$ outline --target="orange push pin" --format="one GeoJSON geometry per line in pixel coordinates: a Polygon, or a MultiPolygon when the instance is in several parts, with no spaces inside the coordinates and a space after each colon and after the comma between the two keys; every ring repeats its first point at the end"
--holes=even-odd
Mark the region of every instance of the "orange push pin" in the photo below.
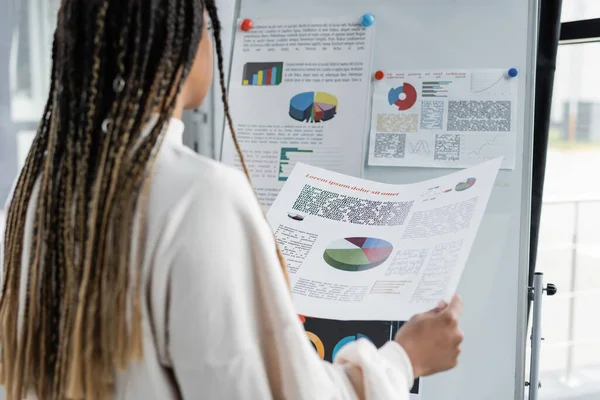
{"type": "Polygon", "coordinates": [[[241,22],[240,26],[241,30],[245,32],[250,31],[252,28],[253,27],[253,23],[251,19],[245,19],[241,22]]]}
{"type": "Polygon", "coordinates": [[[299,315],[299,317],[302,323],[304,324],[306,322],[306,318],[302,315],[299,315]]]}
{"type": "Polygon", "coordinates": [[[374,76],[376,80],[381,80],[385,77],[385,73],[383,71],[379,70],[375,72],[374,76]]]}

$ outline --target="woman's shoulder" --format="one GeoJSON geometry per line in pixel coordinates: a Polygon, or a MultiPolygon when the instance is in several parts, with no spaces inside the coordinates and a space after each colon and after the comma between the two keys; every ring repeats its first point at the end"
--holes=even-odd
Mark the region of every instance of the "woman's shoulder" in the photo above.
{"type": "Polygon", "coordinates": [[[156,164],[152,186],[152,191],[156,196],[169,198],[182,203],[188,203],[201,204],[214,210],[235,207],[238,211],[253,212],[260,209],[253,190],[246,176],[239,170],[225,165],[215,160],[197,154],[190,149],[182,146],[170,146],[165,153],[163,151],[156,164]]]}
{"type": "MultiPolygon", "coordinates": [[[[223,250],[226,255],[229,251],[241,251],[249,246],[270,247],[275,243],[270,239],[271,232],[253,189],[245,175],[240,171],[183,149],[177,148],[170,157],[162,157],[156,165],[155,174],[150,188],[149,227],[148,231],[156,232],[155,242],[160,254],[185,254],[192,258],[199,254],[206,258],[210,247],[216,248],[224,243],[237,243],[230,248],[223,250]],[[177,249],[184,249],[183,253],[177,249]],[[174,245],[169,247],[164,244],[174,245]]],[[[216,255],[209,256],[214,261],[216,255]]]]}

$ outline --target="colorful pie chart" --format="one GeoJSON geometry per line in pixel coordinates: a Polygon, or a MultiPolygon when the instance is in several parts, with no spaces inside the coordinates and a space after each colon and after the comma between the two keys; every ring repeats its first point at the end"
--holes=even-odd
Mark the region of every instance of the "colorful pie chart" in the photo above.
{"type": "Polygon", "coordinates": [[[389,104],[397,106],[399,110],[404,111],[409,109],[416,103],[417,99],[417,92],[414,86],[408,83],[404,83],[403,85],[395,88],[390,89],[388,93],[388,100],[389,104]]]}
{"type": "Polygon", "coordinates": [[[386,261],[393,251],[393,247],[391,243],[381,239],[365,237],[351,237],[332,242],[325,251],[323,257],[326,263],[332,267],[339,270],[353,272],[365,271],[377,267],[386,261]]]}
{"type": "Polygon", "coordinates": [[[305,217],[299,214],[293,213],[288,213],[288,218],[289,218],[296,221],[302,221],[306,218],[305,217]]]}
{"type": "Polygon", "coordinates": [[[338,104],[338,99],[333,95],[323,92],[306,92],[295,95],[290,101],[290,105],[289,116],[298,121],[311,123],[316,122],[322,122],[330,120],[334,118],[337,112],[338,104]]]}
{"type": "Polygon", "coordinates": [[[460,182],[456,185],[455,190],[458,191],[464,191],[470,188],[475,184],[476,180],[476,178],[468,178],[466,181],[460,182]]]}

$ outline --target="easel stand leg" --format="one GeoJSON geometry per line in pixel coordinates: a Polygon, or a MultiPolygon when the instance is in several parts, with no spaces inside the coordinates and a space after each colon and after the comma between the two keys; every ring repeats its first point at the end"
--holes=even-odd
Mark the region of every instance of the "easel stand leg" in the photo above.
{"type": "Polygon", "coordinates": [[[548,284],[547,288],[544,288],[543,279],[543,273],[537,271],[534,276],[533,293],[533,309],[532,320],[531,351],[530,376],[528,385],[529,387],[529,400],[538,400],[538,392],[541,387],[539,375],[541,345],[542,341],[542,328],[541,324],[542,312],[542,299],[545,290],[549,296],[554,295],[558,289],[552,284],[548,284]]]}

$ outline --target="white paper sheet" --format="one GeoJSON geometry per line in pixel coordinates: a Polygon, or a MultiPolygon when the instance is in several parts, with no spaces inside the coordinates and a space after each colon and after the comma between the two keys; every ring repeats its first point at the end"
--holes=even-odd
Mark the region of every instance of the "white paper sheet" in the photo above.
{"type": "Polygon", "coordinates": [[[449,300],[456,289],[491,193],[501,162],[499,158],[434,180],[406,185],[393,185],[373,182],[347,176],[302,164],[297,165],[280,194],[268,212],[268,219],[286,258],[292,286],[293,299],[299,313],[310,317],[344,320],[408,320],[412,315],[434,308],[440,299],[449,300]]]}
{"type": "MultiPolygon", "coordinates": [[[[359,18],[341,18],[325,19],[313,18],[286,20],[253,20],[254,26],[249,32],[236,31],[229,94],[231,109],[236,131],[253,179],[261,203],[266,207],[270,206],[297,161],[359,177],[364,165],[363,153],[369,103],[370,73],[374,27],[364,28],[359,23],[359,18]]],[[[226,129],[221,160],[228,165],[241,166],[227,127],[226,129]]]]}
{"type": "Polygon", "coordinates": [[[504,157],[501,169],[513,169],[515,165],[518,77],[510,78],[504,69],[488,69],[482,70],[430,71],[385,71],[385,79],[374,82],[369,153],[369,165],[380,166],[454,167],[466,167],[499,157],[504,157]]]}

